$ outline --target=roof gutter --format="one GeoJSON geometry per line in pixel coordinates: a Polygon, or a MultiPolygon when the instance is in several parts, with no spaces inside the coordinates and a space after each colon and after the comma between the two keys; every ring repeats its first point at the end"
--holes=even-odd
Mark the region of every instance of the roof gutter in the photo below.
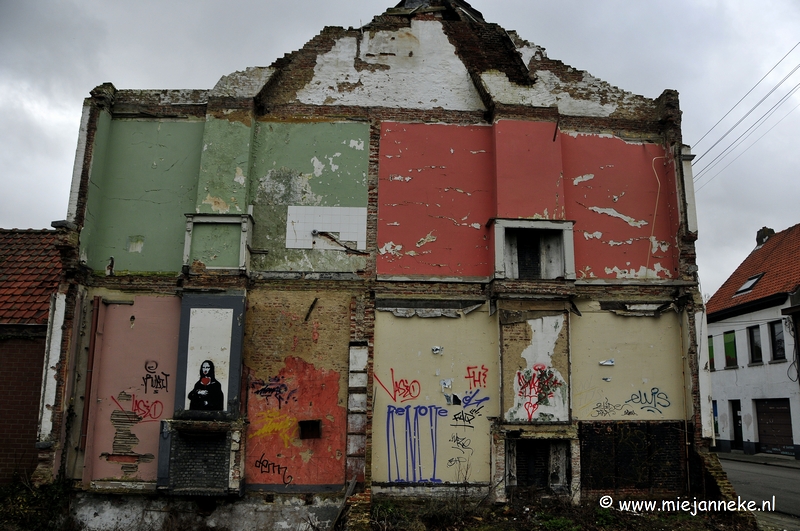
{"type": "Polygon", "coordinates": [[[753,301],[748,302],[712,313],[709,313],[707,317],[708,323],[718,322],[726,319],[769,308],[783,304],[789,297],[789,293],[778,293],[767,297],[753,301]]]}

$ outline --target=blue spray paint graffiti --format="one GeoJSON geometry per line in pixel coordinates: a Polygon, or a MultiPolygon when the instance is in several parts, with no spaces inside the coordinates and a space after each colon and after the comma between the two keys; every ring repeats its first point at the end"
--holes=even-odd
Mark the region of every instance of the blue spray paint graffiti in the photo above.
{"type": "Polygon", "coordinates": [[[424,406],[411,406],[399,407],[387,405],[386,435],[388,458],[388,471],[389,481],[402,482],[430,482],[439,483],[443,481],[436,477],[437,459],[437,442],[439,417],[446,417],[449,411],[436,405],[424,406]],[[401,462],[404,457],[405,467],[401,467],[401,462]],[[429,467],[430,476],[426,473],[429,467]]]}

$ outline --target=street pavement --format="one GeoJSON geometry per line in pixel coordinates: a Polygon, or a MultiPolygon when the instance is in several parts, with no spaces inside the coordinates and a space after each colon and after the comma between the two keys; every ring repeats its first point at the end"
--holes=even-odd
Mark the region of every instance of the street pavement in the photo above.
{"type": "Polygon", "coordinates": [[[790,457],[765,454],[747,455],[741,453],[718,453],[722,465],[737,493],[743,499],[755,501],[760,509],[763,501],[771,502],[775,496],[775,512],[756,511],[755,516],[762,530],[776,530],[800,531],[800,462],[790,457]]]}

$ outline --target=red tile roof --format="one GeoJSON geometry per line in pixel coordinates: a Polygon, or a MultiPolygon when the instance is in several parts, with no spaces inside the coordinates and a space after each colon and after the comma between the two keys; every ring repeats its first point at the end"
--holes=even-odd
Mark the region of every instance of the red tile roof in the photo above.
{"type": "Polygon", "coordinates": [[[712,297],[707,304],[707,313],[711,314],[779,294],[795,292],[800,286],[800,223],[773,235],[762,245],[753,250],[750,254],[712,297]],[[737,291],[751,278],[763,274],[750,291],[736,295],[737,291]]]}
{"type": "Polygon", "coordinates": [[[46,324],[49,312],[50,295],[56,291],[61,272],[60,256],[55,244],[57,240],[56,231],[46,230],[12,230],[0,229],[0,324],[46,324]]]}

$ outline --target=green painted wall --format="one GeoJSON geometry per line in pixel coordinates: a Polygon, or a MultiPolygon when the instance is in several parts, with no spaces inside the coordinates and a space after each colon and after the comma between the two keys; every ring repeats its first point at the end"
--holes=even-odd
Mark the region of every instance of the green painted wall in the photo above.
{"type": "MultiPolygon", "coordinates": [[[[251,137],[251,127],[242,121],[207,117],[203,140],[196,209],[196,213],[243,214],[247,212],[247,183],[251,137]]],[[[238,116],[242,118],[249,123],[249,116],[238,116]]]]}
{"type": "Polygon", "coordinates": [[[252,269],[268,271],[357,271],[365,268],[365,258],[333,250],[286,249],[287,206],[367,207],[367,177],[369,157],[369,125],[360,123],[292,123],[258,122],[255,127],[249,201],[254,207],[253,248],[269,250],[267,255],[254,255],[251,260],[252,269]]]}
{"type": "Polygon", "coordinates": [[[182,267],[185,229],[185,214],[194,211],[197,198],[197,179],[201,156],[204,122],[198,121],[111,120],[104,112],[98,122],[88,198],[86,223],[81,235],[81,256],[92,269],[104,271],[110,256],[115,258],[115,272],[177,272],[182,267]]]}
{"type": "Polygon", "coordinates": [[[208,268],[220,267],[237,269],[239,265],[241,231],[241,224],[195,224],[193,230],[191,256],[192,261],[199,260],[208,268]]]}

